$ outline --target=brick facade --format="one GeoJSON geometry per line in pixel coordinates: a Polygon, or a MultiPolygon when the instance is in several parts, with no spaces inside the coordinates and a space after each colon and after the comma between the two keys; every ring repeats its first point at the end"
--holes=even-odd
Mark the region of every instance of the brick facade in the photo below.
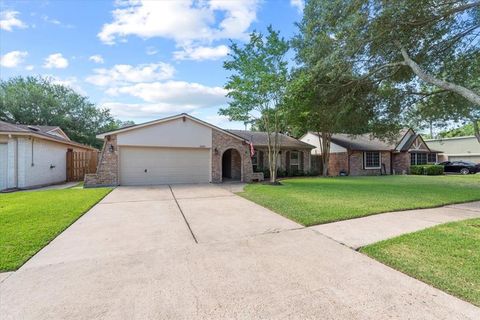
{"type": "Polygon", "coordinates": [[[348,172],[348,157],[347,152],[342,152],[340,153],[333,153],[329,154],[328,169],[328,175],[331,176],[338,176],[340,172],[340,171],[344,171],[348,172]]]}
{"type": "Polygon", "coordinates": [[[110,135],[105,138],[104,143],[97,167],[97,173],[93,174],[85,174],[84,185],[86,187],[114,186],[116,186],[119,184],[118,174],[119,170],[117,139],[116,135],[110,135]]]}
{"type": "MultiPolygon", "coordinates": [[[[212,182],[217,183],[222,182],[222,157],[225,151],[232,149],[236,150],[240,155],[240,168],[241,172],[240,177],[242,182],[248,182],[252,181],[253,170],[250,156],[249,145],[243,141],[217,130],[212,130],[212,169],[211,167],[212,175],[212,182]]],[[[237,161],[237,167],[238,165],[238,159],[237,161]]]]}
{"type": "Polygon", "coordinates": [[[376,175],[387,174],[387,175],[391,174],[391,153],[388,151],[384,151],[380,152],[380,159],[381,169],[364,169],[363,156],[364,152],[360,151],[352,151],[350,155],[350,175],[355,176],[361,176],[376,175]]]}
{"type": "Polygon", "coordinates": [[[394,153],[393,156],[393,174],[407,174],[409,173],[410,165],[410,154],[407,152],[402,152],[400,153],[394,153]]]}

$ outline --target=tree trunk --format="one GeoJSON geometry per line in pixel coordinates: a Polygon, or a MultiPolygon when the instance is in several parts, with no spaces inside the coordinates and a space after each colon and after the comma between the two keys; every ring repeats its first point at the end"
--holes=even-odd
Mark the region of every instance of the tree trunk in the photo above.
{"type": "Polygon", "coordinates": [[[480,133],[479,120],[475,119],[473,119],[473,124],[474,134],[477,139],[477,140],[480,144],[480,133]]]}
{"type": "Polygon", "coordinates": [[[317,132],[317,135],[319,139],[320,148],[321,148],[322,170],[322,176],[328,176],[328,170],[330,151],[331,137],[331,133],[321,132],[317,132]]]}
{"type": "Polygon", "coordinates": [[[434,85],[445,90],[456,93],[463,97],[467,100],[471,102],[475,105],[480,106],[480,95],[474,91],[459,85],[454,84],[443,80],[438,79],[429,74],[420,68],[420,67],[416,62],[412,60],[405,49],[398,42],[397,45],[400,49],[403,58],[406,65],[411,68],[414,73],[421,79],[426,82],[434,85]]]}

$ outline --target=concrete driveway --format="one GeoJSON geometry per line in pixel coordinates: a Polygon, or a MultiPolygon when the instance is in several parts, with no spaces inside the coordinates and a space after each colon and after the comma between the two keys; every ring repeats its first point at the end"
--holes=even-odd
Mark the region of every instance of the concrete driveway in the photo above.
{"type": "Polygon", "coordinates": [[[214,185],[177,186],[152,187],[119,187],[17,271],[0,284],[0,319],[7,319],[367,319],[479,319],[480,309],[387,267],[310,229],[303,228],[299,225],[214,185]]]}

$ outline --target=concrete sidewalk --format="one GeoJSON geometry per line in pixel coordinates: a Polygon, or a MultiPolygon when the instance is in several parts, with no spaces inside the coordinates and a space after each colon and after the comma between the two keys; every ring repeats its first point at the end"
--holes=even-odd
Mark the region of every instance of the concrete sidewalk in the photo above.
{"type": "Polygon", "coordinates": [[[429,209],[412,210],[387,213],[320,225],[310,228],[340,243],[355,249],[383,240],[395,237],[404,234],[413,232],[444,223],[480,217],[480,201],[429,209]]]}

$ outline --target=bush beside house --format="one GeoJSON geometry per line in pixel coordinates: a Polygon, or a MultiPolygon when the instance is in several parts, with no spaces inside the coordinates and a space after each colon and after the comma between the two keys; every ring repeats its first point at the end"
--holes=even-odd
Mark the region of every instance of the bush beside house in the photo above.
{"type": "Polygon", "coordinates": [[[440,165],[412,165],[410,168],[410,173],[413,175],[442,175],[444,172],[444,167],[440,165]]]}

